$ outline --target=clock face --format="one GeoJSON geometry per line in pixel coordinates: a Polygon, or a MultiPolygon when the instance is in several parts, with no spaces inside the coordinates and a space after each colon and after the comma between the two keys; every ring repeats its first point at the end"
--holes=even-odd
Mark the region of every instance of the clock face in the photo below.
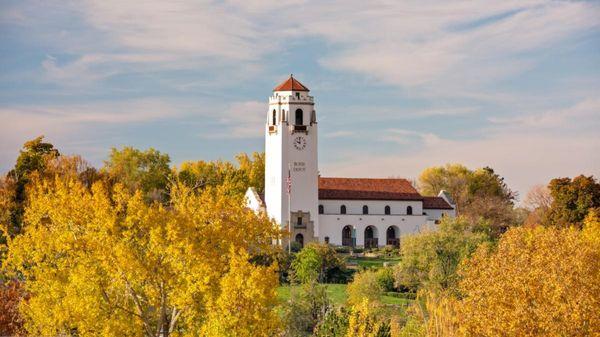
{"type": "Polygon", "coordinates": [[[298,150],[302,150],[305,149],[307,142],[305,138],[301,136],[296,136],[298,137],[294,138],[293,143],[294,147],[298,150]]]}

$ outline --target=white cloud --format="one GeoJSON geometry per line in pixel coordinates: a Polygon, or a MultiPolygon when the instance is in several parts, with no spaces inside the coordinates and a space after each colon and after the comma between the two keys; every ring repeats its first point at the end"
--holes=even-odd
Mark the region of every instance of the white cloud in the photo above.
{"type": "Polygon", "coordinates": [[[355,13],[341,20],[334,20],[328,25],[316,25],[314,32],[328,37],[331,41],[341,43],[337,53],[325,56],[322,60],[323,65],[330,68],[354,72],[391,84],[407,87],[418,87],[422,95],[425,89],[431,91],[432,96],[483,93],[481,86],[523,72],[535,64],[534,60],[526,55],[528,51],[555,47],[568,37],[598,26],[599,5],[583,2],[520,1],[507,1],[491,3],[487,1],[439,2],[429,3],[406,1],[387,6],[369,3],[370,10],[355,13]],[[463,29],[452,29],[457,26],[470,24],[487,18],[488,21],[463,29]],[[502,14],[507,14],[504,18],[489,19],[502,14]],[[346,38],[339,36],[337,32],[344,32],[346,38]]]}
{"type": "Polygon", "coordinates": [[[494,124],[501,125],[506,128],[553,128],[567,130],[571,125],[586,126],[591,126],[600,123],[600,98],[587,98],[571,107],[564,109],[556,109],[539,113],[523,113],[518,116],[512,117],[493,117],[488,120],[494,124]]]}
{"type": "MultiPolygon", "coordinates": [[[[68,144],[78,144],[82,142],[100,143],[100,140],[90,140],[94,133],[104,128],[110,128],[120,125],[142,124],[153,121],[179,118],[192,111],[182,103],[175,103],[157,99],[140,99],[117,102],[102,102],[83,104],[47,105],[36,105],[5,107],[0,107],[0,134],[2,138],[0,145],[0,164],[12,163],[19,149],[26,140],[35,138],[40,135],[45,135],[50,139],[63,145],[68,144]]],[[[84,155],[89,155],[89,151],[94,151],[95,145],[86,145],[84,155]]],[[[69,148],[82,148],[78,145],[69,146],[69,148]]]]}
{"type": "Polygon", "coordinates": [[[544,184],[556,177],[584,174],[600,176],[600,136],[596,128],[589,128],[589,125],[600,125],[600,115],[596,99],[586,99],[569,108],[538,114],[544,116],[558,116],[558,119],[550,118],[551,122],[535,123],[523,123],[507,120],[488,129],[485,136],[477,139],[457,140],[442,138],[430,133],[425,133],[409,130],[390,129],[379,139],[383,141],[394,141],[404,147],[385,155],[375,155],[371,153],[360,153],[354,149],[343,154],[338,161],[321,163],[322,171],[325,175],[356,176],[367,174],[374,177],[401,176],[415,179],[424,168],[458,162],[473,168],[489,166],[505,177],[509,186],[524,195],[530,187],[536,184],[544,184]],[[566,127],[572,132],[563,132],[566,127]]]}
{"type": "Polygon", "coordinates": [[[218,125],[213,132],[200,134],[200,137],[210,139],[233,139],[256,138],[260,138],[264,136],[264,130],[266,119],[267,104],[265,102],[253,101],[246,101],[244,102],[235,102],[231,104],[225,109],[217,114],[218,125]]]}
{"type": "MultiPolygon", "coordinates": [[[[482,86],[527,70],[536,65],[526,52],[555,47],[568,38],[599,26],[600,6],[589,2],[529,0],[496,2],[464,0],[460,1],[359,1],[331,2],[294,0],[290,1],[238,1],[216,2],[208,1],[88,0],[48,6],[53,13],[58,6],[70,15],[78,15],[86,26],[43,36],[48,40],[56,41],[60,49],[78,56],[75,60],[60,65],[54,60],[45,60],[43,66],[49,78],[63,84],[68,79],[85,78],[91,82],[121,73],[149,69],[216,69],[220,72],[244,76],[248,68],[254,68],[252,75],[265,71],[261,64],[269,57],[275,57],[301,38],[316,37],[326,41],[333,51],[320,57],[320,65],[332,69],[358,73],[368,78],[407,88],[416,88],[416,93],[423,95],[468,96],[498,94],[483,91],[482,86]]],[[[21,12],[11,8],[11,17],[29,16],[32,23],[45,19],[29,6],[21,12]]],[[[232,76],[223,76],[222,81],[232,76]]]]}

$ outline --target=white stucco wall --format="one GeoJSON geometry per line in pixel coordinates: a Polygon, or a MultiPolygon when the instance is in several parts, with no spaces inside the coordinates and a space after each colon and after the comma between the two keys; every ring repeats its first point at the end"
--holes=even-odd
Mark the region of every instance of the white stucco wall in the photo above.
{"type": "Polygon", "coordinates": [[[455,217],[455,210],[453,209],[424,209],[424,211],[427,215],[428,220],[438,220],[442,218],[442,216],[448,216],[455,217]]]}
{"type": "Polygon", "coordinates": [[[356,246],[364,246],[364,233],[366,228],[370,225],[376,228],[375,238],[377,236],[379,246],[386,246],[386,232],[389,226],[396,226],[396,235],[398,238],[403,235],[416,233],[427,224],[427,217],[422,215],[351,215],[329,214],[321,214],[319,217],[319,222],[321,226],[321,232],[320,241],[325,241],[325,237],[329,237],[330,244],[338,245],[342,245],[342,230],[347,225],[352,226],[356,231],[356,246]]]}
{"type": "Polygon", "coordinates": [[[316,122],[311,125],[310,118],[314,107],[313,98],[305,92],[300,92],[300,100],[289,91],[280,91],[273,94],[269,99],[269,106],[267,122],[265,128],[265,147],[266,155],[265,178],[265,202],[267,206],[267,214],[284,227],[289,217],[287,185],[288,168],[291,168],[292,185],[291,200],[291,212],[310,212],[311,220],[314,224],[314,235],[319,236],[318,211],[318,128],[316,122]],[[298,108],[303,110],[303,125],[307,127],[307,132],[291,132],[295,119],[295,112],[298,108]],[[298,137],[302,137],[306,142],[306,147],[300,150],[294,147],[293,140],[298,137]],[[269,126],[273,125],[272,115],[272,110],[276,110],[276,132],[269,132],[269,126]],[[282,111],[285,111],[286,122],[282,120],[282,111]]]}
{"type": "Polygon", "coordinates": [[[256,213],[258,213],[265,210],[261,200],[256,191],[253,187],[249,187],[251,188],[248,188],[245,194],[246,206],[247,207],[252,210],[256,213]]]}
{"type": "Polygon", "coordinates": [[[413,215],[422,215],[423,210],[422,207],[422,201],[375,200],[319,200],[319,204],[324,206],[324,214],[339,214],[341,205],[345,205],[347,210],[347,214],[362,214],[363,205],[367,205],[369,209],[369,214],[376,214],[385,215],[385,205],[390,206],[391,214],[402,215],[406,215],[407,207],[412,206],[413,215]]]}
{"type": "Polygon", "coordinates": [[[347,224],[355,228],[356,246],[364,246],[364,231],[370,225],[375,227],[379,246],[386,246],[386,234],[388,227],[395,226],[397,238],[409,234],[414,234],[425,228],[435,228],[435,221],[441,219],[442,214],[455,217],[455,210],[422,209],[422,201],[374,200],[320,200],[319,204],[324,206],[324,214],[319,215],[319,221],[321,228],[319,240],[324,243],[325,237],[329,237],[329,243],[336,245],[342,245],[342,230],[347,224]],[[362,214],[363,205],[367,205],[369,209],[369,215],[362,214]],[[347,214],[340,214],[340,206],[345,204],[347,214]],[[391,215],[385,215],[385,205],[390,205],[391,215]],[[409,205],[413,208],[413,215],[407,215],[406,210],[409,205]],[[424,210],[428,215],[423,215],[424,210]]]}

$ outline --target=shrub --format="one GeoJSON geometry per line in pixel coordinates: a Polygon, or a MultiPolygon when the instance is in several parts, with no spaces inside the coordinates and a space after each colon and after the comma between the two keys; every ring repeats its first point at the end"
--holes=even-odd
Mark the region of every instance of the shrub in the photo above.
{"type": "Polygon", "coordinates": [[[338,256],[333,248],[329,245],[317,243],[309,243],[296,255],[296,259],[292,262],[292,266],[299,281],[303,283],[307,283],[311,281],[327,282],[333,279],[340,279],[345,280],[347,276],[344,276],[345,270],[345,264],[343,259],[338,256]]]}
{"type": "Polygon", "coordinates": [[[294,241],[294,242],[291,243],[291,247],[290,248],[291,252],[296,253],[301,251],[302,249],[302,245],[299,243],[294,241]]]}
{"type": "Polygon", "coordinates": [[[386,256],[390,257],[394,256],[398,256],[400,255],[400,251],[398,247],[391,245],[387,245],[382,249],[386,256]]]}
{"type": "Polygon", "coordinates": [[[321,322],[326,315],[332,308],[330,301],[327,295],[325,286],[319,284],[313,281],[302,285],[299,292],[297,294],[293,288],[289,303],[284,307],[283,318],[285,332],[285,336],[306,336],[311,334],[319,322],[321,322]]]}
{"type": "Polygon", "coordinates": [[[337,253],[344,254],[348,254],[350,251],[350,247],[346,246],[338,246],[334,248],[337,253]]]}
{"type": "Polygon", "coordinates": [[[288,253],[288,251],[280,248],[275,248],[273,252],[263,253],[257,254],[251,258],[251,262],[255,264],[265,266],[269,266],[276,262],[278,266],[279,282],[281,284],[289,283],[290,279],[291,267],[294,256],[293,254],[288,253]]]}
{"type": "Polygon", "coordinates": [[[383,290],[383,291],[390,292],[395,290],[394,285],[394,280],[393,269],[389,267],[384,267],[377,270],[376,275],[377,281],[383,290]]]}
{"type": "Polygon", "coordinates": [[[348,302],[351,305],[358,305],[364,301],[373,302],[378,302],[383,292],[383,288],[378,281],[377,271],[367,270],[355,274],[354,281],[347,286],[348,302]]]}
{"type": "Polygon", "coordinates": [[[469,256],[482,242],[489,242],[490,238],[486,234],[472,231],[473,225],[464,218],[444,218],[437,231],[426,231],[405,237],[401,249],[402,260],[394,269],[394,273],[396,282],[395,287],[404,287],[414,291],[424,286],[432,288],[455,289],[458,278],[456,271],[461,260],[469,256]]]}
{"type": "Polygon", "coordinates": [[[364,299],[363,301],[352,306],[348,322],[348,332],[347,336],[374,337],[389,337],[391,332],[389,321],[381,311],[381,307],[364,299]]]}
{"type": "Polygon", "coordinates": [[[330,310],[326,313],[321,321],[317,325],[314,330],[313,337],[346,337],[348,328],[349,318],[349,314],[348,310],[344,306],[339,308],[330,310]]]}

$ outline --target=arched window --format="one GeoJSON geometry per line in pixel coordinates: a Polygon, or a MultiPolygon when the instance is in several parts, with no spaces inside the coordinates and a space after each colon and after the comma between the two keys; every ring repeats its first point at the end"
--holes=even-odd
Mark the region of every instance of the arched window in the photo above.
{"type": "Polygon", "coordinates": [[[413,211],[412,206],[408,206],[406,212],[407,215],[412,215],[413,213],[413,211]]]}
{"type": "Polygon", "coordinates": [[[301,109],[297,109],[295,112],[295,125],[303,125],[303,111],[301,109]]]}
{"type": "Polygon", "coordinates": [[[368,206],[367,205],[363,205],[362,212],[364,214],[369,214],[368,206]]]}
{"type": "Polygon", "coordinates": [[[346,214],[346,207],[345,205],[341,205],[340,210],[340,214],[346,214]]]}
{"type": "Polygon", "coordinates": [[[318,209],[319,214],[324,214],[324,206],[322,205],[320,205],[319,204],[318,209]]]}
{"type": "Polygon", "coordinates": [[[272,113],[272,125],[276,125],[276,110],[274,109],[272,113]]]}
{"type": "Polygon", "coordinates": [[[391,213],[391,209],[389,205],[386,205],[385,208],[385,212],[384,210],[385,215],[390,215],[391,213]]]}

